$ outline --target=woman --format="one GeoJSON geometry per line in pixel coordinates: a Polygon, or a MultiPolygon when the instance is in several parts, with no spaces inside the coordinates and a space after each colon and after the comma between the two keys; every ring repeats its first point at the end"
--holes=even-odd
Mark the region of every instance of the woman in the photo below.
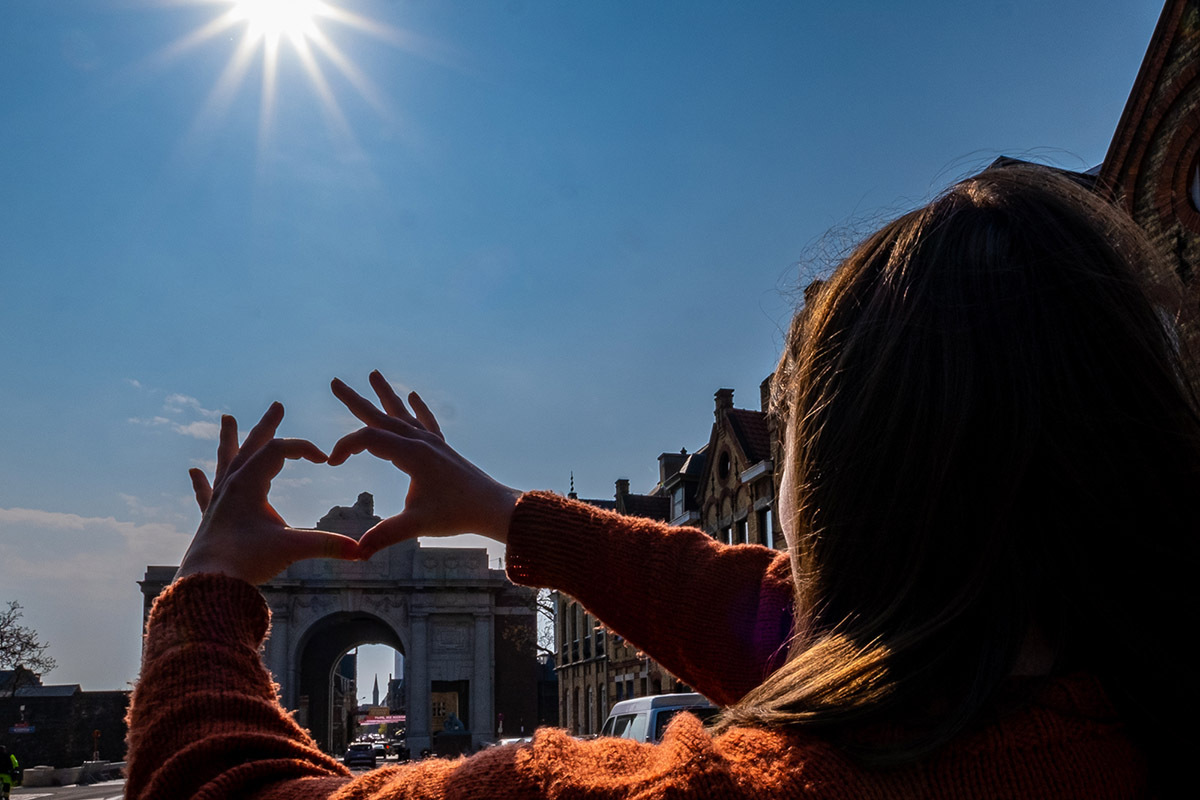
{"type": "Polygon", "coordinates": [[[335,380],[334,392],[366,426],[336,443],[329,464],[369,450],[412,476],[404,511],[354,541],[330,533],[289,530],[266,501],[267,488],[286,458],[326,459],[311,442],[273,438],[283,410],[276,404],[239,447],[232,418],[223,421],[215,484],[192,473],[204,517],[175,583],[159,600],[148,627],[143,674],[131,709],[128,796],[398,797],[489,796],[1131,797],[1170,792],[1198,705],[1193,671],[1174,645],[1194,624],[1200,421],[1169,324],[1143,285],[1154,255],[1133,224],[1084,189],[1043,169],[1007,168],[984,172],[877,232],[852,253],[793,324],[774,386],[787,434],[780,499],[789,557],[750,547],[722,548],[700,533],[616,517],[539,493],[523,494],[502,486],[447,447],[430,411],[412,394],[412,415],[377,372],[371,376],[382,410],[335,380]],[[564,589],[699,690],[730,706],[712,733],[684,714],[657,747],[618,740],[574,741],[561,732],[541,731],[530,746],[497,748],[461,762],[431,761],[350,778],[282,713],[256,651],[267,626],[264,604],[253,587],[296,560],[313,556],[362,557],[405,538],[467,531],[506,541],[513,580],[564,589]],[[629,592],[604,592],[575,567],[599,562],[629,592]],[[671,586],[670,597],[645,598],[636,587],[671,586]]]}

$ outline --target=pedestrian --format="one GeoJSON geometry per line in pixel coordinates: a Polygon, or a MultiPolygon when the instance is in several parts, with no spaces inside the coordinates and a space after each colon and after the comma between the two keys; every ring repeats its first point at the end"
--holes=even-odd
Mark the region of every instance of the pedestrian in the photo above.
{"type": "Polygon", "coordinates": [[[9,800],[12,786],[20,783],[21,774],[19,762],[15,754],[10,753],[5,745],[0,745],[0,790],[3,796],[3,800],[9,800]]]}
{"type": "Polygon", "coordinates": [[[1079,185],[1040,168],[989,169],[882,228],[852,252],[793,321],[775,379],[774,412],[786,431],[779,496],[788,553],[717,543],[701,532],[615,515],[542,492],[520,493],[497,482],[446,444],[435,417],[414,392],[404,404],[378,372],[370,376],[378,407],[336,380],[333,391],[366,426],[338,440],[329,456],[308,441],[275,438],[283,407],[273,405],[239,447],[234,419],[223,418],[214,483],[192,473],[203,518],[173,585],[158,599],[148,625],[142,673],[130,711],[127,797],[393,798],[414,797],[1039,797],[1110,798],[1174,795],[1188,777],[1200,683],[1179,644],[1196,625],[1197,522],[1200,518],[1200,416],[1168,296],[1148,285],[1157,254],[1131,220],[1079,185]],[[355,778],[317,747],[282,709],[258,652],[270,616],[255,586],[300,558],[365,556],[407,538],[477,532],[507,544],[507,571],[516,582],[565,590],[673,673],[727,708],[711,729],[681,713],[657,746],[608,738],[577,742],[562,731],[538,730],[530,743],[489,749],[464,761],[429,760],[355,778]],[[339,463],[368,450],[411,476],[404,509],[354,541],[336,534],[288,529],[267,501],[268,486],[288,457],[339,463]]]}

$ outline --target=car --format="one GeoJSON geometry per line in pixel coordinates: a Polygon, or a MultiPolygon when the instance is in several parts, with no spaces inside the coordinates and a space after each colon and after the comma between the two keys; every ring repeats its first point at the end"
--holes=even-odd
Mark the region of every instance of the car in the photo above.
{"type": "Polygon", "coordinates": [[[719,710],[700,693],[677,693],[634,698],[615,703],[599,735],[631,739],[642,742],[655,743],[659,741],[670,720],[681,711],[687,711],[704,720],[716,715],[719,710]]]}
{"type": "Polygon", "coordinates": [[[347,767],[358,766],[365,766],[374,769],[377,765],[377,755],[373,745],[369,742],[355,742],[350,744],[343,758],[343,762],[347,767]]]}
{"type": "Polygon", "coordinates": [[[388,742],[389,753],[397,758],[398,761],[405,762],[410,760],[410,753],[405,740],[397,739],[388,742]]]}

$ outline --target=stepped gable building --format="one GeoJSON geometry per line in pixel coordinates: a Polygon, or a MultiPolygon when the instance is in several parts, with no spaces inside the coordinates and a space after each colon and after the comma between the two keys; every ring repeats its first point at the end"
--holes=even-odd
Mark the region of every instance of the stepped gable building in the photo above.
{"type": "Polygon", "coordinates": [[[732,389],[720,389],[715,394],[714,423],[705,450],[707,454],[696,496],[702,528],[720,541],[730,544],[755,544],[781,549],[785,546],[778,522],[775,469],[782,451],[781,436],[773,420],[767,413],[771,388],[771,375],[760,384],[760,410],[734,408],[732,389]]]}
{"type": "MultiPolygon", "coordinates": [[[[774,465],[780,451],[775,427],[764,410],[734,409],[732,389],[720,389],[716,394],[716,412],[708,443],[698,451],[659,454],[659,481],[648,494],[632,493],[628,478],[615,481],[614,500],[580,500],[586,503],[623,514],[701,528],[723,542],[763,544],[770,547],[783,547],[776,520],[774,465]]],[[[680,680],[621,637],[607,630],[571,596],[554,592],[555,632],[560,724],[578,736],[598,733],[613,705],[621,700],[663,693],[690,691],[680,680]]],[[[761,404],[766,408],[771,386],[769,376],[760,386],[761,404]]],[[[572,482],[569,498],[579,500],[572,482]]]]}

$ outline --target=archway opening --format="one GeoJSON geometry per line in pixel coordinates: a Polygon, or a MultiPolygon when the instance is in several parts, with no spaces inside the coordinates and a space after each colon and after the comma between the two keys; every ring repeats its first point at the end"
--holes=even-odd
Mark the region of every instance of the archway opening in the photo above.
{"type": "MultiPolygon", "coordinates": [[[[298,721],[309,729],[318,745],[327,752],[339,757],[359,732],[359,701],[364,681],[368,705],[373,698],[373,671],[370,677],[359,668],[358,655],[369,645],[382,645],[393,652],[403,654],[404,646],[396,632],[377,617],[360,613],[337,613],[325,618],[311,628],[300,649],[298,721]]],[[[405,700],[403,675],[393,675],[393,681],[399,681],[398,692],[392,699],[405,700]]],[[[385,682],[381,679],[379,709],[388,699],[385,682]]],[[[378,656],[377,648],[371,648],[372,657],[378,656]]],[[[393,656],[393,671],[396,660],[393,656]]]]}

